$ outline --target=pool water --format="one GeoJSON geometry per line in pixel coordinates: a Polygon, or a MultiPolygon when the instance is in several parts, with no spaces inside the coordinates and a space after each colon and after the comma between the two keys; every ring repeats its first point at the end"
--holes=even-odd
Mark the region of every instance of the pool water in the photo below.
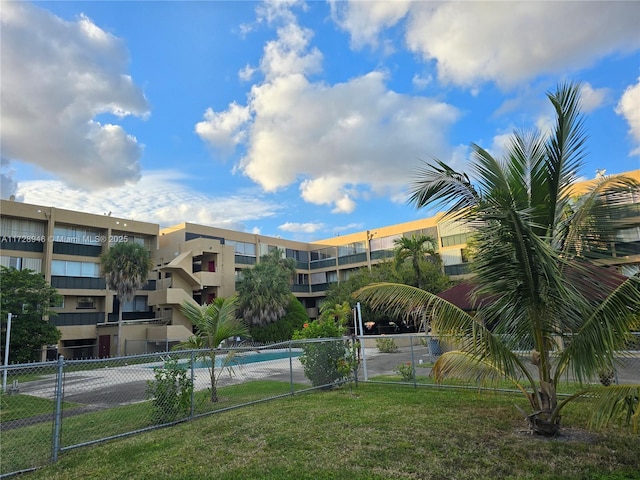
{"type": "MultiPolygon", "coordinates": [[[[228,364],[230,366],[257,363],[274,360],[293,358],[300,356],[302,352],[299,350],[292,350],[290,353],[287,349],[286,351],[264,351],[235,354],[228,364]]],[[[209,359],[199,359],[194,364],[194,368],[207,368],[211,365],[209,359]]],[[[224,359],[216,356],[216,367],[222,367],[224,359]]]]}

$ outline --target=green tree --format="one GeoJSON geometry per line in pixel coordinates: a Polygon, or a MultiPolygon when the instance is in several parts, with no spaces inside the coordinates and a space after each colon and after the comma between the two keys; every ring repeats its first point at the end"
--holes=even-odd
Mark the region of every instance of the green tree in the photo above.
{"type": "Polygon", "coordinates": [[[294,340],[317,339],[324,339],[320,341],[302,342],[301,347],[303,352],[299,359],[303,366],[305,375],[311,382],[314,387],[331,388],[345,379],[349,376],[349,370],[343,367],[349,363],[350,348],[349,342],[343,339],[345,329],[331,320],[316,320],[308,324],[303,328],[294,333],[294,340]]]}
{"type": "MultiPolygon", "coordinates": [[[[580,397],[601,400],[593,412],[594,425],[601,425],[632,402],[627,401],[640,387],[626,385],[605,387],[587,386],[582,392],[560,401],[556,392],[557,383],[564,374],[571,373],[579,382],[585,382],[613,364],[615,352],[623,348],[640,310],[640,277],[629,278],[614,289],[603,288],[608,271],[587,262],[591,257],[602,253],[602,245],[614,240],[616,227],[611,219],[626,218],[614,210],[626,208],[619,192],[637,191],[639,186],[629,179],[619,176],[600,178],[592,189],[577,200],[570,195],[583,160],[585,137],[579,109],[579,85],[565,84],[547,96],[555,109],[556,121],[553,131],[546,136],[536,132],[515,132],[503,159],[499,160],[475,144],[469,175],[455,171],[439,160],[425,166],[413,184],[411,200],[417,207],[444,205],[450,218],[456,218],[476,228],[474,256],[472,261],[476,298],[492,299],[479,304],[476,315],[472,316],[434,295],[413,287],[389,284],[365,287],[357,296],[376,308],[410,311],[421,308],[430,312],[432,325],[438,333],[457,335],[457,350],[443,354],[432,369],[436,377],[455,376],[491,381],[500,378],[510,378],[529,400],[532,412],[526,415],[533,432],[554,436],[559,431],[561,410],[571,400],[580,397]],[[515,352],[527,344],[532,349],[530,363],[515,352]]],[[[636,405],[634,414],[637,422],[639,413],[636,405]]]]}
{"type": "Polygon", "coordinates": [[[439,258],[435,249],[436,241],[431,237],[424,235],[413,235],[410,237],[401,237],[394,240],[395,248],[395,258],[396,266],[399,266],[410,259],[415,276],[415,286],[419,288],[425,288],[425,283],[423,279],[422,265],[427,257],[433,260],[433,263],[440,264],[439,258]]]}
{"type": "Polygon", "coordinates": [[[129,302],[134,298],[136,291],[144,286],[147,281],[152,265],[149,251],[141,244],[130,242],[120,242],[110,247],[108,251],[100,256],[102,272],[105,278],[107,288],[115,291],[119,302],[117,348],[117,356],[121,355],[122,333],[122,315],[124,303],[129,302]]]}
{"type": "Polygon", "coordinates": [[[247,327],[243,320],[236,316],[238,299],[235,295],[231,297],[217,297],[212,303],[201,305],[186,301],[181,304],[181,311],[185,316],[196,328],[195,334],[187,340],[176,345],[173,350],[196,349],[207,349],[211,387],[211,402],[218,402],[217,381],[231,357],[228,353],[220,369],[216,370],[216,359],[219,345],[226,339],[239,336],[247,336],[249,332],[247,327]]]}
{"type": "Polygon", "coordinates": [[[349,303],[352,309],[356,302],[352,295],[356,291],[365,286],[371,283],[382,282],[387,282],[402,283],[401,278],[397,273],[392,262],[386,261],[378,264],[373,265],[371,269],[363,267],[351,273],[347,279],[339,282],[334,282],[329,284],[323,303],[331,305],[341,304],[345,302],[349,303]]]}
{"type": "Polygon", "coordinates": [[[254,326],[250,327],[250,334],[253,340],[264,343],[271,343],[291,340],[294,332],[310,321],[309,317],[305,308],[297,298],[292,294],[290,294],[290,301],[284,316],[276,321],[263,326],[254,326]]]}
{"type": "Polygon", "coordinates": [[[326,322],[331,322],[341,327],[347,326],[352,313],[350,304],[346,301],[341,303],[330,303],[325,301],[320,306],[321,321],[326,322]]]}
{"type": "Polygon", "coordinates": [[[292,277],[295,272],[295,260],[283,257],[283,251],[276,248],[266,255],[262,256],[260,260],[254,267],[243,270],[241,280],[238,285],[239,309],[247,324],[251,326],[263,326],[276,321],[284,316],[290,301],[292,277]]]}
{"type": "Polygon", "coordinates": [[[2,357],[4,361],[8,313],[13,313],[10,336],[9,355],[9,363],[23,363],[39,361],[42,347],[48,344],[55,344],[62,338],[59,330],[42,317],[56,315],[50,307],[59,301],[60,297],[55,289],[49,285],[41,274],[28,269],[18,270],[2,266],[0,270],[0,310],[2,329],[1,341],[2,357]]]}

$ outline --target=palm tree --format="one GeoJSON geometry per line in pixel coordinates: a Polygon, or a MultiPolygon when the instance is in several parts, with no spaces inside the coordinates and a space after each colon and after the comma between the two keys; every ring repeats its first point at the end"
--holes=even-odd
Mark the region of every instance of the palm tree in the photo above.
{"type": "MultiPolygon", "coordinates": [[[[559,401],[555,388],[562,375],[569,372],[581,383],[614,364],[616,351],[623,348],[640,310],[640,278],[633,277],[607,286],[608,271],[589,262],[615,236],[614,211],[625,207],[619,193],[640,188],[635,182],[621,176],[604,177],[596,181],[594,187],[577,201],[572,196],[572,188],[583,160],[585,136],[579,109],[579,85],[565,83],[548,96],[556,112],[555,130],[547,137],[539,133],[514,133],[504,159],[498,160],[479,146],[474,145],[470,175],[459,173],[437,160],[421,169],[412,188],[411,202],[418,207],[444,205],[448,216],[467,223],[476,229],[477,250],[472,261],[476,299],[483,298],[474,317],[435,295],[415,288],[393,284],[380,284],[362,289],[357,296],[375,308],[410,311],[428,311],[434,328],[440,334],[456,335],[457,350],[442,355],[433,367],[435,377],[457,376],[491,381],[501,377],[511,379],[528,398],[532,412],[525,415],[533,432],[554,436],[560,429],[560,411],[570,401],[579,397],[598,398],[607,409],[594,410],[593,423],[600,425],[622,408],[633,393],[640,391],[640,386],[588,387],[574,396],[559,401]],[[515,352],[524,345],[531,347],[530,363],[515,352]]],[[[635,406],[636,423],[640,408],[635,406]]]]}
{"type": "Polygon", "coordinates": [[[281,319],[285,314],[290,301],[292,277],[295,272],[295,260],[288,258],[283,258],[282,250],[276,248],[261,258],[259,263],[252,268],[242,271],[242,278],[238,286],[238,293],[240,300],[240,310],[245,321],[251,326],[263,326],[281,319]]]}
{"type": "Polygon", "coordinates": [[[110,247],[108,251],[100,255],[101,267],[106,282],[107,288],[115,291],[119,302],[117,344],[117,356],[121,355],[122,331],[122,316],[124,303],[132,301],[137,290],[143,287],[147,281],[152,265],[149,251],[141,244],[130,242],[120,242],[110,247]]]}
{"type": "Polygon", "coordinates": [[[436,241],[432,237],[424,235],[414,235],[410,237],[401,237],[394,240],[395,248],[395,261],[398,266],[405,262],[406,260],[411,259],[413,269],[415,274],[417,288],[424,288],[420,263],[427,256],[431,256],[435,258],[437,254],[435,249],[436,241]]]}
{"type": "Polygon", "coordinates": [[[350,304],[346,301],[342,303],[333,303],[325,301],[320,304],[320,319],[323,321],[329,320],[341,327],[347,326],[352,312],[350,304]]]}
{"type": "MultiPolygon", "coordinates": [[[[175,346],[173,350],[188,349],[208,349],[207,355],[210,363],[209,368],[211,387],[211,402],[218,402],[217,383],[219,375],[216,375],[216,355],[220,344],[228,338],[248,335],[248,329],[244,322],[236,316],[236,311],[238,300],[236,296],[230,297],[217,297],[211,304],[199,305],[185,300],[181,306],[181,311],[186,317],[197,329],[195,335],[175,346]]],[[[226,363],[220,370],[220,374],[225,369],[226,363]]],[[[227,359],[231,358],[227,355],[227,359]]]]}

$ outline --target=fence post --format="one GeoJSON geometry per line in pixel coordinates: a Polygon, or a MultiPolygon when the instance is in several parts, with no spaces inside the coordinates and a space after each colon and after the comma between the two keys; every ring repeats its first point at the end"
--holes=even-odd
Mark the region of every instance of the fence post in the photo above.
{"type": "Polygon", "coordinates": [[[361,348],[363,368],[364,381],[367,382],[368,380],[368,374],[366,362],[365,344],[365,340],[362,320],[362,316],[360,302],[357,302],[356,306],[359,323],[359,327],[361,338],[361,348]]]}
{"type": "Polygon", "coordinates": [[[52,463],[57,462],[60,445],[61,424],[62,416],[63,379],[64,361],[64,356],[60,354],[57,364],[57,371],[55,395],[55,404],[54,429],[52,443],[52,463]]]}
{"type": "Polygon", "coordinates": [[[191,349],[191,363],[190,361],[191,367],[191,395],[190,416],[192,419],[194,415],[195,399],[195,390],[194,379],[195,357],[195,351],[191,349]]]}
{"type": "Polygon", "coordinates": [[[294,395],[294,389],[293,368],[292,347],[292,343],[290,339],[289,344],[289,359],[290,379],[290,389],[291,395],[294,395]]]}
{"type": "Polygon", "coordinates": [[[358,356],[359,352],[357,337],[354,335],[352,338],[352,350],[351,354],[352,356],[353,368],[354,382],[356,387],[358,387],[358,378],[359,360],[358,356]]]}
{"type": "Polygon", "coordinates": [[[410,344],[411,360],[412,374],[414,386],[414,388],[417,388],[416,370],[414,352],[413,336],[410,336],[410,344]]]}

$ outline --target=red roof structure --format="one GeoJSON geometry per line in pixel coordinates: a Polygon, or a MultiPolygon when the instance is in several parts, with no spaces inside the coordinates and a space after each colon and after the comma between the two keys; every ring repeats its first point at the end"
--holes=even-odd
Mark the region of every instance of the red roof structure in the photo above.
{"type": "MultiPolygon", "coordinates": [[[[569,268],[568,276],[573,286],[583,293],[586,298],[599,302],[605,299],[609,294],[623,283],[627,278],[612,269],[598,266],[588,262],[579,261],[569,268]]],[[[474,305],[473,291],[475,287],[472,279],[458,284],[438,294],[438,296],[455,305],[466,312],[471,312],[476,310],[489,298],[476,299],[474,305]]]]}

